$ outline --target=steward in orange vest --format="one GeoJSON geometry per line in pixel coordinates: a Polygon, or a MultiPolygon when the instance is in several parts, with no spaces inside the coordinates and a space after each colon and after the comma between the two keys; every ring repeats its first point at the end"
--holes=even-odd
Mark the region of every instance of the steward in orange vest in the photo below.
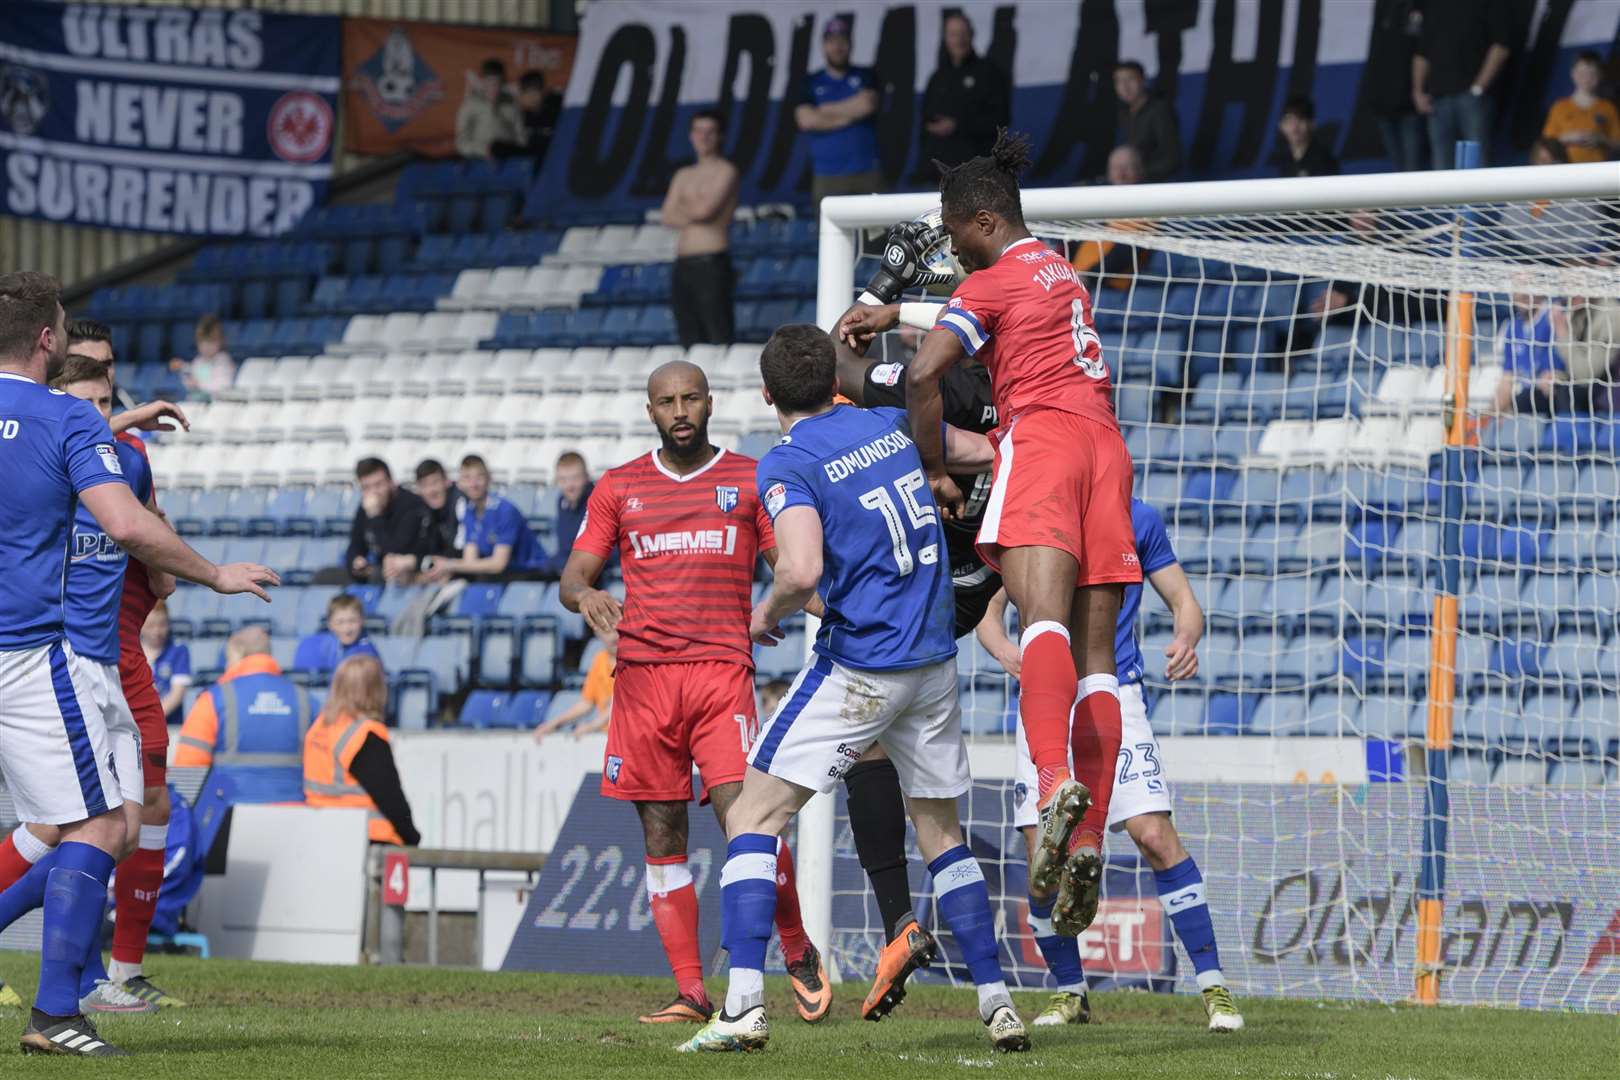
{"type": "Polygon", "coordinates": [[[387,697],[382,667],[374,656],[357,655],[344,660],[334,673],[329,700],[305,738],[303,771],[305,802],[312,807],[365,808],[368,812],[368,834],[373,843],[414,846],[421,842],[392,757],[387,729],[380,721],[387,697]]]}

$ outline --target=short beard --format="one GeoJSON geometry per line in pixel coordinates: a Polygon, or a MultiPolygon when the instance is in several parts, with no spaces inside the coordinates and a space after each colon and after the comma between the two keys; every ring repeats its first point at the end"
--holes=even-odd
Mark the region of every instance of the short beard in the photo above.
{"type": "Polygon", "coordinates": [[[681,447],[668,432],[660,427],[659,432],[663,452],[668,459],[675,461],[694,461],[705,454],[710,446],[708,434],[707,421],[699,425],[695,425],[695,436],[688,447],[681,447]]]}

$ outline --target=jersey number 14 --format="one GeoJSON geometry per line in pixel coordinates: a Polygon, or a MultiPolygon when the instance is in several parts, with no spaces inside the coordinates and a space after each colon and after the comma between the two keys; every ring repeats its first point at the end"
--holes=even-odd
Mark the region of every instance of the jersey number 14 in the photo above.
{"type": "MultiPolygon", "coordinates": [[[[887,487],[881,486],[870,490],[860,496],[861,505],[882,515],[890,534],[895,562],[900,576],[911,575],[918,560],[925,565],[932,565],[938,561],[938,543],[930,543],[920,548],[914,556],[900,510],[887,487]]],[[[938,523],[937,510],[932,506],[924,506],[918,501],[917,493],[928,486],[922,470],[914,470],[892,482],[911,525],[916,530],[930,529],[938,523]]]]}

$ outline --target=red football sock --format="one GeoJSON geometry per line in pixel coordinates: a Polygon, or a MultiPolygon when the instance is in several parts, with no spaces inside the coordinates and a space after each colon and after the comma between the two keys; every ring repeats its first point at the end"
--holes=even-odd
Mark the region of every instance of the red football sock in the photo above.
{"type": "Polygon", "coordinates": [[[1039,798],[1043,801],[1054,786],[1069,775],[1069,717],[1074,703],[1077,678],[1067,629],[1055,621],[1041,621],[1026,627],[1021,638],[1022,669],[1019,709],[1027,744],[1039,778],[1039,798]]]}
{"type": "Polygon", "coordinates": [[[699,903],[685,855],[647,859],[647,883],[651,912],[680,994],[692,1000],[707,1005],[709,1001],[703,981],[703,968],[699,938],[699,903]]]}
{"type": "Polygon", "coordinates": [[[803,927],[796,888],[794,864],[791,851],[784,841],[779,838],[777,852],[777,880],[775,921],[779,933],[784,959],[790,964],[802,959],[809,946],[809,941],[803,927]]]}
{"type": "Polygon", "coordinates": [[[0,844],[0,892],[8,888],[26,873],[33,866],[17,849],[12,836],[8,833],[0,844]]]}
{"type": "Polygon", "coordinates": [[[1080,698],[1076,708],[1072,736],[1074,766],[1079,779],[1090,789],[1090,803],[1079,827],[1073,835],[1074,843],[1090,843],[1101,852],[1121,740],[1122,721],[1117,676],[1100,674],[1086,677],[1080,684],[1080,698]]]}
{"type": "Polygon", "coordinates": [[[111,955],[114,962],[137,965],[143,961],[148,935],[155,913],[163,878],[165,851],[160,847],[155,850],[140,846],[117,867],[115,886],[115,925],[111,955]]]}

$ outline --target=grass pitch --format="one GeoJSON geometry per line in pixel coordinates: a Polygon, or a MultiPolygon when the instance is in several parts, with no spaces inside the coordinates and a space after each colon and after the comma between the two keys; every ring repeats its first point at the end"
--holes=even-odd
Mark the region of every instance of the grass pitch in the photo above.
{"type": "MultiPolygon", "coordinates": [[[[1610,1016],[1475,1009],[1439,1009],[1252,999],[1240,1001],[1249,1028],[1232,1036],[1207,1033],[1197,999],[1142,993],[1093,994],[1094,1023],[1088,1026],[1033,1030],[1034,1052],[1006,1057],[991,1052],[969,993],[917,986],[894,1017],[876,1025],[858,1020],[861,985],[839,986],[831,1015],[813,1029],[796,1020],[785,981],[767,987],[774,1032],[769,1049],[758,1055],[677,1055],[670,1048],[692,1028],[636,1024],[637,1013],[672,996],[668,981],[610,977],[498,974],[413,968],[341,968],[157,957],[147,963],[150,976],[192,1006],[148,1016],[106,1018],[101,1033],[135,1057],[92,1062],[10,1056],[15,1042],[0,1044],[0,1076],[123,1075],[180,1080],[327,1078],[492,1078],[641,1077],[926,1078],[996,1071],[1006,1075],[1197,1079],[1226,1077],[1319,1080],[1552,1077],[1561,1080],[1620,1076],[1620,1020],[1610,1016]]],[[[35,983],[36,963],[21,953],[0,953],[0,974],[27,999],[35,983]]],[[[19,1011],[0,1009],[0,1030],[20,1032],[24,1018],[19,1011]]],[[[1026,1022],[1037,1012],[1042,994],[1017,995],[1026,1022]]]]}

